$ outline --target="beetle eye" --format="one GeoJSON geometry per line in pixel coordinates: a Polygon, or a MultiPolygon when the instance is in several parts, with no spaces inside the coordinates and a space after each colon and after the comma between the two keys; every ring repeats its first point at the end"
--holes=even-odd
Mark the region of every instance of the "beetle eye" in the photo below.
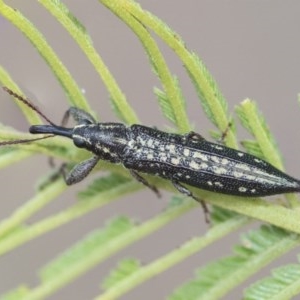
{"type": "Polygon", "coordinates": [[[85,140],[81,138],[75,137],[77,138],[73,138],[73,141],[75,145],[76,146],[80,148],[86,147],[85,146],[85,140]]]}
{"type": "Polygon", "coordinates": [[[94,123],[92,121],[87,119],[84,119],[80,121],[80,124],[89,125],[94,123]]]}

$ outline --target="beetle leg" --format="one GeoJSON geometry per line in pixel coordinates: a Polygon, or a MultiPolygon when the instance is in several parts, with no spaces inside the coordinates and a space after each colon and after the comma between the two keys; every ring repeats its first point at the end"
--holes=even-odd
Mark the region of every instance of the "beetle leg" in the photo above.
{"type": "Polygon", "coordinates": [[[203,209],[205,217],[205,221],[208,223],[210,222],[209,217],[209,211],[205,202],[202,200],[193,195],[193,193],[192,192],[177,181],[174,181],[173,179],[172,183],[177,190],[181,193],[189,197],[191,197],[195,200],[200,203],[203,209]]]}
{"type": "Polygon", "coordinates": [[[186,134],[185,135],[187,139],[201,140],[205,139],[203,136],[198,133],[194,132],[195,131],[191,131],[186,134]]]}
{"type": "Polygon", "coordinates": [[[233,123],[229,122],[226,127],[224,131],[223,131],[221,135],[217,140],[218,143],[220,143],[224,144],[225,139],[232,125],[232,124],[233,123]]]}
{"type": "Polygon", "coordinates": [[[144,178],[137,172],[131,169],[129,169],[130,172],[133,177],[139,182],[140,182],[152,190],[157,196],[157,197],[161,197],[161,195],[158,189],[153,185],[152,185],[144,178]]]}
{"type": "Polygon", "coordinates": [[[93,156],[93,157],[78,164],[74,166],[74,168],[68,173],[66,173],[66,164],[63,164],[60,169],[63,176],[67,185],[71,185],[79,182],[83,180],[92,170],[95,166],[99,160],[99,156],[93,156]]]}
{"type": "Polygon", "coordinates": [[[93,117],[93,116],[86,112],[78,108],[74,107],[70,107],[65,113],[62,120],[61,125],[61,126],[65,127],[70,117],[70,116],[74,119],[77,124],[92,124],[96,123],[96,121],[93,117]]]}

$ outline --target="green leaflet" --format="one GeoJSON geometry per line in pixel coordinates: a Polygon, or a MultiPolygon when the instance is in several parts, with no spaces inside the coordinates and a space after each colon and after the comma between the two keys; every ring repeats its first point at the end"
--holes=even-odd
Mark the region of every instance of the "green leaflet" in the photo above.
{"type": "Polygon", "coordinates": [[[109,176],[103,177],[98,178],[91,183],[85,190],[78,192],[78,196],[80,200],[87,200],[88,198],[92,198],[98,195],[99,193],[104,192],[109,192],[110,190],[114,190],[118,188],[123,185],[125,186],[133,182],[133,180],[129,178],[122,176],[118,174],[110,174],[109,176]]]}
{"type": "Polygon", "coordinates": [[[248,300],[265,300],[270,299],[277,300],[282,299],[280,300],[290,299],[300,293],[300,282],[299,284],[300,276],[300,264],[288,264],[272,271],[272,276],[264,278],[253,284],[245,290],[243,299],[248,300]]]}
{"type": "MultiPolygon", "coordinates": [[[[117,1],[106,1],[100,1],[111,10],[130,27],[139,39],[143,46],[149,58],[152,68],[162,84],[164,92],[167,96],[172,107],[173,112],[176,111],[176,114],[173,115],[176,119],[175,123],[180,132],[187,132],[190,128],[189,121],[185,110],[182,104],[182,96],[176,81],[171,73],[161,52],[159,49],[157,44],[149,32],[142,19],[138,18],[125,8],[121,6],[125,3],[117,1]]],[[[174,35],[173,38],[177,38],[174,35]]]]}
{"type": "MultiPolygon", "coordinates": [[[[142,43],[150,60],[151,66],[159,79],[162,89],[155,91],[164,115],[183,132],[188,131],[190,127],[185,108],[185,103],[177,80],[169,70],[151,34],[156,34],[176,53],[193,81],[204,109],[208,116],[222,133],[229,122],[227,105],[213,78],[197,55],[188,50],[180,36],[160,20],[130,0],[104,1],[124,22],[130,26],[142,43]]],[[[27,288],[19,289],[19,293],[27,293],[29,300],[33,296],[42,298],[64,286],[82,274],[101,260],[119,251],[123,247],[132,244],[143,237],[169,223],[175,218],[195,207],[184,198],[183,202],[175,200],[159,217],[154,217],[142,225],[130,227],[131,220],[125,217],[124,235],[122,240],[122,226],[116,226],[116,231],[111,230],[110,223],[103,229],[93,233],[85,240],[70,248],[66,253],[42,270],[43,275],[47,284],[38,286],[29,295],[27,288]],[[108,256],[88,261],[91,256],[84,255],[94,253],[99,254],[99,249],[108,256]],[[59,275],[65,275],[56,280],[55,273],[59,275]],[[114,251],[109,250],[114,246],[114,251]],[[72,259],[73,255],[77,260],[72,259]]],[[[4,234],[11,230],[2,241],[2,254],[34,238],[75,219],[94,209],[128,193],[132,193],[141,188],[140,184],[118,174],[112,174],[107,177],[97,179],[79,195],[80,201],[70,208],[28,226],[22,226],[29,216],[43,207],[46,203],[34,196],[31,205],[24,205],[3,223],[1,229],[4,234]]],[[[202,282],[207,298],[212,295],[221,297],[239,283],[236,279],[243,280],[252,275],[243,271],[253,268],[254,273],[271,260],[275,259],[275,248],[281,254],[292,248],[298,241],[285,233],[281,235],[275,229],[257,230],[253,235],[246,236],[244,244],[236,247],[232,256],[208,266],[207,273],[203,269],[192,284],[194,286],[184,294],[185,300],[199,294],[199,286],[198,281],[202,282]],[[223,275],[222,279],[208,271],[214,269],[223,275]],[[208,278],[206,283],[203,279],[203,273],[208,278]]],[[[231,226],[225,224],[234,223],[233,213],[220,209],[213,209],[212,220],[214,225],[208,233],[183,244],[183,249],[171,249],[162,260],[156,260],[151,266],[140,266],[136,260],[124,260],[115,270],[115,275],[111,275],[111,282],[107,283],[108,291],[123,285],[121,284],[131,277],[131,288],[140,283],[134,276],[135,271],[146,280],[185,259],[198,247],[198,251],[210,243],[220,240],[227,234],[239,228],[246,223],[247,218],[243,217],[244,221],[231,226]],[[162,261],[167,265],[160,269],[162,261]]],[[[138,119],[121,91],[93,46],[91,40],[84,27],[60,0],[45,1],[39,0],[70,33],[84,52],[106,85],[111,102],[120,119],[128,124],[137,123],[138,119]]],[[[45,59],[75,105],[90,110],[83,98],[81,92],[65,69],[59,65],[60,61],[52,52],[44,38],[35,29],[19,12],[12,9],[0,0],[0,13],[25,33],[45,59]]],[[[250,131],[255,133],[258,142],[246,142],[246,146],[256,155],[267,158],[280,167],[280,157],[276,151],[276,146],[262,118],[258,118],[261,128],[255,129],[251,122],[253,109],[249,116],[243,106],[241,114],[245,125],[250,131]],[[269,156],[275,148],[275,156],[269,156]]],[[[275,221],[265,216],[278,208],[261,201],[253,200],[251,213],[246,209],[246,200],[226,198],[224,207],[239,208],[241,213],[246,212],[251,216],[264,220],[275,221]]],[[[43,153],[75,161],[81,159],[80,154],[72,152],[67,145],[53,140],[30,146],[26,150],[43,153]]],[[[298,214],[292,210],[285,209],[273,214],[280,227],[289,222],[295,225],[287,228],[297,228],[298,214]]],[[[20,159],[28,155],[16,148],[9,151],[0,151],[2,155],[0,162],[3,166],[13,158],[20,159]]],[[[228,138],[228,144],[236,148],[234,133],[230,131],[228,138]]],[[[216,205],[222,201],[222,196],[210,194],[210,198],[216,199],[216,205]]],[[[49,188],[57,190],[66,188],[61,181],[58,188],[50,184],[49,188]]],[[[165,182],[158,179],[161,183],[160,187],[165,187],[165,182]]],[[[194,191],[200,195],[203,191],[194,191]]],[[[115,170],[112,165],[109,170],[115,170]]]]}
{"type": "MultiPolygon", "coordinates": [[[[114,281],[114,285],[96,298],[96,300],[115,299],[135,288],[144,282],[152,278],[182,261],[206,247],[210,244],[219,239],[220,236],[223,236],[231,232],[236,228],[238,228],[247,222],[246,218],[237,217],[239,218],[232,218],[212,227],[207,234],[198,237],[194,237],[182,244],[178,247],[155,259],[147,264],[140,265],[134,272],[129,272],[121,279],[114,281]]],[[[164,214],[160,214],[162,218],[165,213],[170,213],[183,207],[188,203],[183,203],[176,208],[168,209],[164,214]]]]}
{"type": "MultiPolygon", "coordinates": [[[[125,96],[119,87],[113,76],[94,47],[92,42],[84,27],[60,0],[51,1],[39,0],[39,1],[64,27],[78,44],[103,81],[110,94],[110,99],[119,114],[124,121],[129,124],[134,123],[138,123],[138,119],[135,113],[128,103],[125,96]]],[[[92,111],[89,109],[84,109],[87,111],[92,111]]]]}
{"type": "Polygon", "coordinates": [[[179,128],[180,128],[179,122],[180,123],[178,111],[183,110],[186,112],[185,102],[179,84],[178,80],[175,76],[174,78],[173,76],[174,86],[177,90],[177,93],[179,101],[175,102],[173,98],[169,98],[167,94],[163,91],[157,88],[154,88],[154,92],[158,100],[161,110],[162,111],[164,116],[171,122],[179,128]]]}
{"type": "Polygon", "coordinates": [[[25,150],[12,148],[8,148],[2,147],[4,148],[0,148],[0,169],[10,165],[14,163],[16,163],[32,155],[31,153],[25,150]]]}
{"type": "Polygon", "coordinates": [[[116,268],[110,271],[110,273],[103,281],[102,286],[104,289],[108,289],[113,288],[114,285],[123,280],[128,276],[132,275],[135,272],[140,268],[140,263],[141,262],[136,259],[131,258],[131,259],[128,258],[123,260],[119,262],[116,268]]]}
{"type": "Polygon", "coordinates": [[[174,292],[168,299],[171,300],[187,300],[198,299],[204,297],[207,299],[220,299],[235,287],[244,281],[252,274],[256,272],[279,256],[297,246],[299,239],[295,239],[293,234],[290,234],[281,229],[271,226],[262,225],[258,230],[253,230],[242,236],[242,244],[234,246],[234,255],[223,258],[208,264],[204,267],[199,269],[196,273],[195,279],[188,282],[174,292]]]}
{"type": "MultiPolygon", "coordinates": [[[[24,96],[23,92],[21,90],[11,77],[7,70],[5,70],[1,65],[0,68],[0,81],[3,86],[7,87],[17,93],[23,96],[24,96]]],[[[37,124],[41,123],[41,119],[39,115],[27,106],[22,103],[21,102],[16,100],[11,95],[11,97],[19,107],[30,124],[37,124]]]]}
{"type": "Polygon", "coordinates": [[[22,285],[4,294],[0,295],[0,300],[19,300],[26,296],[30,291],[29,287],[25,286],[26,285],[22,285]]]}
{"type": "Polygon", "coordinates": [[[212,223],[215,225],[220,224],[236,216],[237,216],[237,214],[231,211],[229,211],[225,209],[217,207],[213,207],[213,209],[210,215],[212,223]]]}
{"type": "MultiPolygon", "coordinates": [[[[274,138],[271,133],[262,114],[259,111],[255,102],[249,99],[245,99],[240,105],[236,106],[235,110],[243,126],[247,129],[250,134],[254,136],[261,151],[263,155],[264,159],[271,163],[280,169],[283,169],[283,166],[280,154],[274,138]]],[[[260,153],[257,151],[258,155],[260,153]]]]}
{"type": "MultiPolygon", "coordinates": [[[[282,159],[282,157],[278,148],[275,140],[268,127],[264,118],[262,114],[259,110],[255,102],[249,99],[245,99],[240,105],[235,108],[236,112],[243,126],[255,137],[255,141],[251,144],[248,140],[244,145],[249,147],[249,152],[258,156],[266,160],[279,169],[284,170],[282,159]]],[[[291,207],[298,207],[298,200],[295,194],[286,195],[286,196],[291,207]]]]}
{"type": "Polygon", "coordinates": [[[40,271],[40,275],[43,281],[49,280],[57,276],[57,274],[64,272],[78,263],[94,253],[96,251],[101,251],[101,248],[111,240],[123,234],[133,228],[133,222],[126,217],[118,217],[108,222],[108,223],[103,229],[92,232],[87,237],[80,241],[74,246],[70,248],[56,259],[51,262],[40,271]]]}
{"type": "Polygon", "coordinates": [[[49,66],[59,82],[65,90],[66,94],[69,98],[71,104],[78,107],[90,112],[89,106],[86,100],[83,95],[81,90],[76,83],[71,75],[53,50],[47,42],[45,38],[31,22],[22,15],[19,11],[14,9],[7,5],[2,1],[0,1],[0,14],[8,20],[18,28],[30,41],[39,52],[41,56],[49,66]]]}
{"type": "MultiPolygon", "coordinates": [[[[57,14],[58,12],[60,13],[62,17],[69,20],[75,27],[74,26],[73,30],[76,29],[78,35],[80,32],[80,34],[85,35],[86,39],[90,40],[90,38],[87,32],[85,27],[70,11],[64,3],[59,0],[50,0],[51,6],[49,4],[48,8],[52,7],[53,8],[55,6],[57,14]]],[[[42,0],[38,1],[47,7],[45,2],[42,0]]],[[[58,19],[58,17],[60,16],[56,15],[58,19]]]]}
{"type": "Polygon", "coordinates": [[[261,148],[257,142],[253,140],[243,140],[241,143],[243,147],[247,150],[247,152],[258,157],[262,159],[265,159],[265,157],[261,149],[261,148]]]}
{"type": "MultiPolygon", "coordinates": [[[[221,119],[219,117],[222,115],[226,116],[228,108],[227,102],[221,93],[215,81],[212,76],[209,72],[204,64],[196,53],[191,53],[191,58],[193,62],[197,67],[202,78],[199,81],[199,77],[195,78],[195,74],[191,72],[191,71],[186,64],[185,66],[190,77],[195,86],[197,92],[202,105],[202,107],[207,116],[213,124],[220,128],[221,119]]],[[[229,120],[226,122],[229,123],[229,120]]]]}

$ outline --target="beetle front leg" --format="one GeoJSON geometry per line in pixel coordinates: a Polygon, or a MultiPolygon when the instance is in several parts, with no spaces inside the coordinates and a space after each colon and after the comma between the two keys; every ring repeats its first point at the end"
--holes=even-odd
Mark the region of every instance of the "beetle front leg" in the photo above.
{"type": "Polygon", "coordinates": [[[70,117],[70,116],[74,119],[77,124],[92,124],[96,123],[96,120],[88,113],[76,107],[70,107],[65,113],[62,120],[61,125],[62,126],[66,126],[67,123],[70,117]]]}
{"type": "Polygon", "coordinates": [[[95,166],[99,160],[99,156],[93,156],[93,157],[78,164],[74,166],[74,168],[68,173],[66,173],[66,165],[64,164],[62,165],[61,170],[62,173],[64,178],[67,185],[71,185],[79,182],[83,180],[92,170],[95,166]]]}

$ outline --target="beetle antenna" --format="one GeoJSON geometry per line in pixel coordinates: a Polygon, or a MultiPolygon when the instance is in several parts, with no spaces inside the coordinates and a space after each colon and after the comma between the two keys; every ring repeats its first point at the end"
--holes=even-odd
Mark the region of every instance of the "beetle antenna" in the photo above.
{"type": "MultiPolygon", "coordinates": [[[[56,126],[53,122],[46,117],[38,108],[38,107],[31,103],[30,101],[6,87],[3,87],[3,90],[7,92],[9,94],[14,97],[18,100],[22,102],[34,111],[44,119],[45,121],[54,126],[56,126]]],[[[32,142],[35,141],[46,139],[55,136],[53,135],[48,135],[42,137],[30,139],[22,139],[18,140],[6,141],[0,142],[0,146],[6,146],[19,144],[32,142]]]]}
{"type": "Polygon", "coordinates": [[[28,139],[24,139],[8,141],[0,142],[0,146],[6,146],[18,144],[27,143],[34,141],[36,141],[46,139],[52,137],[54,137],[54,135],[46,135],[48,136],[39,137],[41,138],[28,139]]]}
{"type": "Polygon", "coordinates": [[[38,114],[47,122],[52,125],[55,126],[55,124],[41,112],[39,108],[33,104],[27,99],[16,93],[10,89],[6,87],[3,87],[3,90],[7,92],[9,94],[25,104],[26,105],[38,114]]]}

